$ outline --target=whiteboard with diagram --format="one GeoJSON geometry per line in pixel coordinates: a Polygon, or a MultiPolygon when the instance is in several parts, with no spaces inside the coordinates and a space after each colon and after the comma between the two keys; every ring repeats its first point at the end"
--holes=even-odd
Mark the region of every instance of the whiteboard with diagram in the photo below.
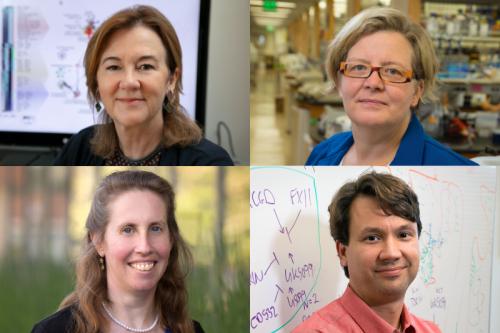
{"type": "Polygon", "coordinates": [[[443,332],[490,332],[491,291],[496,190],[496,168],[489,167],[252,167],[250,195],[251,227],[250,290],[251,297],[250,332],[289,332],[315,311],[342,295],[348,283],[340,266],[329,230],[327,208],[334,194],[345,183],[356,179],[360,174],[372,170],[391,173],[407,182],[419,197],[423,228],[420,238],[420,267],[418,275],[407,291],[405,303],[414,314],[437,323],[443,332]]]}

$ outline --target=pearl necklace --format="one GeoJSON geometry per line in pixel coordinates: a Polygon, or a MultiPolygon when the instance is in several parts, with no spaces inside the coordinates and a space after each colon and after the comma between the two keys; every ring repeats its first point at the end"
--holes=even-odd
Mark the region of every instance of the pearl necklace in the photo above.
{"type": "Polygon", "coordinates": [[[154,321],[151,326],[143,329],[135,328],[133,328],[125,324],[113,316],[109,309],[106,307],[104,303],[102,303],[102,305],[105,311],[112,321],[118,325],[126,330],[131,332],[142,333],[148,332],[152,330],[157,325],[159,318],[159,314],[157,314],[154,321]]]}

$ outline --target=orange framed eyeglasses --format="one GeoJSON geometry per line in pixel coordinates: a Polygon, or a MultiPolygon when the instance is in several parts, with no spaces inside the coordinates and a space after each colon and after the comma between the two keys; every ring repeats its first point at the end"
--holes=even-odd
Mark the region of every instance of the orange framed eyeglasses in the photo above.
{"type": "Polygon", "coordinates": [[[340,65],[339,72],[348,77],[355,78],[368,78],[374,71],[377,72],[381,80],[385,82],[398,83],[406,83],[411,81],[413,77],[413,73],[412,70],[408,70],[398,65],[392,64],[381,66],[372,66],[368,64],[360,62],[341,62],[340,65]]]}

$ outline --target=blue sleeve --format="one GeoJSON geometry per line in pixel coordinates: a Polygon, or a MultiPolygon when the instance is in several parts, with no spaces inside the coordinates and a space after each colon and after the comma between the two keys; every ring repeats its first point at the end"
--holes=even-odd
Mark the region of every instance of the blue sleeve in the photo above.
{"type": "Polygon", "coordinates": [[[313,150],[307,160],[305,165],[338,165],[341,159],[350,147],[352,144],[352,132],[342,132],[336,134],[325,140],[319,143],[313,150]]]}
{"type": "Polygon", "coordinates": [[[306,165],[308,166],[317,164],[322,152],[321,149],[319,149],[321,145],[321,143],[315,147],[309,156],[305,164],[306,165]]]}

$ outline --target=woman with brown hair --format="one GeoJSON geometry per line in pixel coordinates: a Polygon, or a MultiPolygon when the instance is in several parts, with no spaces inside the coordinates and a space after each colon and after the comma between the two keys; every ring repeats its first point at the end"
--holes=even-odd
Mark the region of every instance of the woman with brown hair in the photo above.
{"type": "Polygon", "coordinates": [[[203,138],[201,130],[194,121],[185,114],[179,100],[182,89],[182,56],[181,47],[176,33],[172,25],[164,15],[151,6],[135,6],[117,12],[102,23],[90,40],[85,53],[84,61],[89,102],[100,115],[100,125],[95,125],[84,129],[72,137],[56,159],[55,165],[233,165],[232,160],[224,149],[203,138]]]}
{"type": "Polygon", "coordinates": [[[187,293],[185,280],[191,261],[191,254],[179,231],[175,216],[174,193],[169,183],[153,173],[144,171],[124,171],[113,173],[105,178],[97,188],[86,223],[87,235],[84,241],[83,250],[76,267],[76,289],[62,301],[59,311],[35,325],[31,333],[65,332],[84,333],[131,332],[174,333],[199,333],[204,331],[199,324],[189,318],[187,307],[187,293]]]}

